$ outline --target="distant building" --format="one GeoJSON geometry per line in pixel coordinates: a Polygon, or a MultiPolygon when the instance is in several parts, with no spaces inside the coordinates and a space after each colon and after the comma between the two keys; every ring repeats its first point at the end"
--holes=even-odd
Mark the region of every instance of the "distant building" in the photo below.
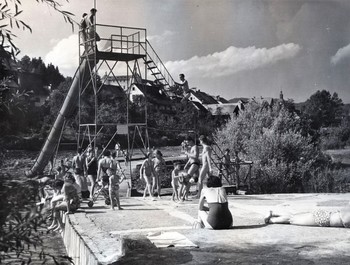
{"type": "Polygon", "coordinates": [[[29,99],[32,105],[36,107],[41,107],[49,97],[51,91],[51,87],[49,86],[44,86],[42,76],[41,74],[32,73],[20,71],[18,73],[18,82],[20,89],[20,91],[24,92],[25,91],[31,92],[29,99]]]}

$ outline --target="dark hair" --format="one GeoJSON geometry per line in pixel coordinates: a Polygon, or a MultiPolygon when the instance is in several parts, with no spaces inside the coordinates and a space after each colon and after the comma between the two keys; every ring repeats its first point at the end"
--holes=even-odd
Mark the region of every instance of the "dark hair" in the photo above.
{"type": "Polygon", "coordinates": [[[226,152],[230,152],[230,149],[228,148],[225,149],[226,152]]]}
{"type": "Polygon", "coordinates": [[[61,171],[62,169],[61,165],[60,167],[59,165],[57,168],[57,171],[61,171]]]}
{"type": "Polygon", "coordinates": [[[81,154],[83,150],[80,146],[78,149],[77,147],[77,153],[80,154],[81,154]]]}
{"type": "Polygon", "coordinates": [[[209,145],[210,145],[210,141],[209,140],[206,136],[202,135],[199,137],[199,141],[200,139],[204,144],[209,145]]]}
{"type": "Polygon", "coordinates": [[[149,158],[151,156],[151,152],[147,152],[146,157],[147,158],[149,158]]]}
{"type": "Polygon", "coordinates": [[[75,183],[75,179],[71,172],[67,172],[64,178],[66,180],[70,180],[74,183],[75,183]]]}
{"type": "Polygon", "coordinates": [[[163,156],[162,152],[160,150],[156,150],[155,153],[157,155],[163,156]]]}
{"type": "Polygon", "coordinates": [[[116,152],[112,152],[112,156],[111,154],[112,158],[116,158],[116,152]]]}
{"type": "Polygon", "coordinates": [[[105,150],[103,153],[104,156],[110,156],[111,154],[109,150],[105,150]]]}
{"type": "Polygon", "coordinates": [[[83,18],[88,15],[87,13],[83,13],[82,16],[83,18]]]}
{"type": "Polygon", "coordinates": [[[92,12],[97,12],[97,9],[93,8],[89,11],[92,12]]]}
{"type": "Polygon", "coordinates": [[[52,185],[53,188],[57,189],[61,189],[63,187],[64,183],[64,181],[60,179],[56,179],[56,181],[55,179],[52,185]]]}
{"type": "Polygon", "coordinates": [[[180,163],[182,162],[176,161],[178,162],[174,162],[173,166],[174,164],[174,168],[175,167],[182,164],[180,163]]]}
{"type": "Polygon", "coordinates": [[[209,176],[207,180],[207,186],[208,188],[215,187],[213,188],[218,187],[222,187],[222,183],[220,178],[216,176],[209,176]]]}
{"type": "Polygon", "coordinates": [[[185,77],[186,76],[182,73],[178,75],[181,76],[185,77]]]}

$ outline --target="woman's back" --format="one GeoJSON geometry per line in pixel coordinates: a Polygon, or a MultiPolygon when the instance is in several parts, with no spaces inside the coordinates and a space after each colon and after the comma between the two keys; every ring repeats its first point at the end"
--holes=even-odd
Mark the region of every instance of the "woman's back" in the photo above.
{"type": "Polygon", "coordinates": [[[209,210],[207,221],[213,229],[226,229],[231,227],[233,219],[228,207],[227,195],[225,189],[222,187],[214,187],[210,188],[206,188],[202,190],[201,196],[205,197],[208,204],[209,210]]]}

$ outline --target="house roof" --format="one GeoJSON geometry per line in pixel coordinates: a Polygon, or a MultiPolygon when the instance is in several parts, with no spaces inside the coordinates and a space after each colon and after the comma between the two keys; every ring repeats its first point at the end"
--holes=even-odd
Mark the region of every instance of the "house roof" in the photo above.
{"type": "Polygon", "coordinates": [[[113,96],[118,97],[125,97],[126,95],[123,89],[121,88],[123,87],[111,85],[102,85],[101,90],[101,91],[109,93],[113,93],[113,96]]]}
{"type": "Polygon", "coordinates": [[[217,101],[224,104],[225,104],[230,102],[224,98],[220,96],[217,96],[216,99],[217,101]]]}
{"type": "Polygon", "coordinates": [[[166,94],[163,89],[163,86],[156,85],[142,84],[133,84],[136,85],[139,90],[144,94],[148,101],[153,103],[160,104],[169,104],[170,100],[166,94]]]}
{"type": "Polygon", "coordinates": [[[230,103],[226,104],[209,104],[206,106],[213,116],[214,115],[230,115],[234,113],[238,113],[240,109],[239,108],[239,104],[237,103],[230,103]]]}
{"type": "Polygon", "coordinates": [[[194,101],[190,101],[197,110],[204,113],[207,113],[208,111],[201,103],[194,101]]]}
{"type": "Polygon", "coordinates": [[[192,90],[191,91],[191,92],[197,99],[201,101],[202,104],[218,104],[218,103],[213,97],[209,95],[204,92],[197,90],[198,91],[192,90]]]}

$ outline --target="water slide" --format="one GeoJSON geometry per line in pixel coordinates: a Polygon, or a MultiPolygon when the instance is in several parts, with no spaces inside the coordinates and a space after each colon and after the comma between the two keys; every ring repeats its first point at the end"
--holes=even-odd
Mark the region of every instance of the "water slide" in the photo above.
{"type": "Polygon", "coordinates": [[[69,90],[59,113],[54,124],[38,157],[32,168],[26,172],[26,176],[33,177],[42,173],[50,160],[54,155],[57,146],[59,142],[65,119],[69,117],[73,112],[76,107],[77,102],[79,98],[80,91],[79,87],[85,87],[86,83],[90,78],[90,69],[92,70],[96,64],[94,60],[83,59],[81,63],[74,76],[71,86],[69,90]]]}

